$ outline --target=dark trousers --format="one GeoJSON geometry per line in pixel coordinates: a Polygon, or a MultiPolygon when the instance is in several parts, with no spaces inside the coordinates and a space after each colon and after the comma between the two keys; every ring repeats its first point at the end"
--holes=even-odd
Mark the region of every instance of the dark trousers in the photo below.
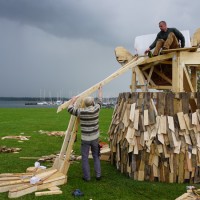
{"type": "Polygon", "coordinates": [[[89,180],[91,179],[90,174],[90,168],[88,156],[89,156],[89,151],[91,147],[91,150],[94,162],[94,168],[96,177],[100,177],[101,175],[101,169],[99,155],[99,146],[98,139],[91,141],[83,141],[82,139],[81,144],[82,161],[82,165],[83,177],[84,179],[89,180]]]}

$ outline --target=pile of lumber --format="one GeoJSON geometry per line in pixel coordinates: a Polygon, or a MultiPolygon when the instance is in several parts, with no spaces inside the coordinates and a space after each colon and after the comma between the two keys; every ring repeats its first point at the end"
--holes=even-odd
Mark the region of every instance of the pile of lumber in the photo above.
{"type": "Polygon", "coordinates": [[[200,200],[200,189],[196,189],[194,186],[192,189],[186,190],[188,191],[177,198],[174,200],[200,200]]]}
{"type": "Polygon", "coordinates": [[[2,140],[6,139],[10,139],[21,140],[30,140],[28,139],[32,136],[24,136],[18,135],[20,136],[5,136],[1,138],[2,140]]]}
{"type": "Polygon", "coordinates": [[[0,146],[0,153],[17,153],[22,150],[20,149],[22,148],[8,147],[4,146],[0,146]]]}
{"type": "Polygon", "coordinates": [[[40,130],[39,133],[43,134],[47,134],[49,136],[60,136],[61,137],[65,135],[65,131],[46,131],[40,130]]]}
{"type": "Polygon", "coordinates": [[[8,197],[11,198],[17,198],[26,194],[28,194],[34,192],[36,196],[47,195],[57,194],[61,194],[62,192],[57,186],[65,184],[67,181],[67,176],[62,173],[57,170],[58,169],[48,168],[50,169],[40,170],[35,170],[34,172],[18,173],[6,173],[0,174],[0,192],[9,192],[8,197]],[[37,191],[46,190],[44,189],[48,189],[47,191],[39,192],[37,191]]]}
{"type": "Polygon", "coordinates": [[[135,180],[143,181],[144,180],[167,182],[171,183],[176,182],[181,183],[185,182],[196,183],[200,182],[200,98],[200,93],[169,93],[160,92],[156,93],[144,92],[138,93],[123,93],[119,94],[117,105],[114,111],[111,124],[109,130],[109,134],[111,154],[111,163],[116,165],[117,169],[128,175],[135,180]],[[197,102],[197,106],[195,110],[191,111],[190,103],[195,101],[197,102]],[[177,108],[175,102],[182,106],[177,108]]]}

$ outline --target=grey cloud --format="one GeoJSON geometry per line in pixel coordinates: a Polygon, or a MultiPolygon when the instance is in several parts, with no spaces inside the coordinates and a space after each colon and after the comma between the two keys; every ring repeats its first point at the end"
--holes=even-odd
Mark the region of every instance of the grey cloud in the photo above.
{"type": "MultiPolygon", "coordinates": [[[[200,4],[199,0],[188,1],[184,0],[170,0],[166,1],[158,0],[142,0],[138,1],[128,0],[103,0],[99,1],[89,0],[0,0],[0,66],[1,70],[0,77],[0,96],[38,96],[40,90],[45,88],[47,95],[49,90],[54,96],[61,90],[74,95],[84,90],[108,76],[121,66],[115,61],[114,50],[115,46],[123,46],[133,53],[134,38],[139,35],[155,33],[159,32],[158,23],[161,20],[166,20],[170,27],[176,27],[181,30],[190,30],[191,35],[200,25],[198,21],[200,17],[199,10],[200,4]]],[[[120,92],[129,90],[130,78],[130,73],[127,73],[105,87],[104,91],[105,95],[116,95],[120,92]]]]}

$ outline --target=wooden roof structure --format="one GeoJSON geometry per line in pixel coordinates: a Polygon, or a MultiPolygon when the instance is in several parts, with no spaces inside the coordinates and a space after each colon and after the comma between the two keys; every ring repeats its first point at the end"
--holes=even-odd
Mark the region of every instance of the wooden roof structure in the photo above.
{"type": "MultiPolygon", "coordinates": [[[[143,74],[144,78],[147,82],[147,86],[149,89],[170,90],[173,92],[193,92],[197,90],[196,77],[196,73],[200,68],[200,52],[197,52],[197,47],[192,47],[190,48],[184,48],[165,50],[161,52],[162,54],[158,56],[146,59],[144,62],[139,65],[139,68],[143,74]]],[[[139,84],[136,88],[140,88],[139,84]]]]}

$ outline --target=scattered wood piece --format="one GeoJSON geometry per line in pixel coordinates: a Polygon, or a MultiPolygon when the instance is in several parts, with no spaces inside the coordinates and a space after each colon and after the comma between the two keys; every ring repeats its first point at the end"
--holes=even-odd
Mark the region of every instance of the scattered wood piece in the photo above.
{"type": "Polygon", "coordinates": [[[22,148],[8,147],[4,146],[0,146],[0,153],[17,153],[22,150],[20,149],[22,148]]]}
{"type": "Polygon", "coordinates": [[[49,136],[58,136],[63,137],[65,135],[65,131],[49,131],[39,130],[38,132],[42,134],[47,134],[49,136]]]}
{"type": "Polygon", "coordinates": [[[194,188],[196,189],[186,190],[188,191],[177,198],[174,200],[200,200],[200,194],[199,196],[200,190],[200,189],[198,189],[194,188]]]}
{"type": "Polygon", "coordinates": [[[35,192],[35,196],[39,196],[50,195],[56,195],[54,194],[58,195],[56,194],[62,194],[62,191],[60,190],[54,190],[50,191],[46,191],[40,192],[35,192]]]}
{"type": "Polygon", "coordinates": [[[2,140],[6,139],[10,139],[23,140],[30,140],[28,139],[32,136],[24,136],[18,135],[20,136],[6,136],[1,138],[2,140]]]}

